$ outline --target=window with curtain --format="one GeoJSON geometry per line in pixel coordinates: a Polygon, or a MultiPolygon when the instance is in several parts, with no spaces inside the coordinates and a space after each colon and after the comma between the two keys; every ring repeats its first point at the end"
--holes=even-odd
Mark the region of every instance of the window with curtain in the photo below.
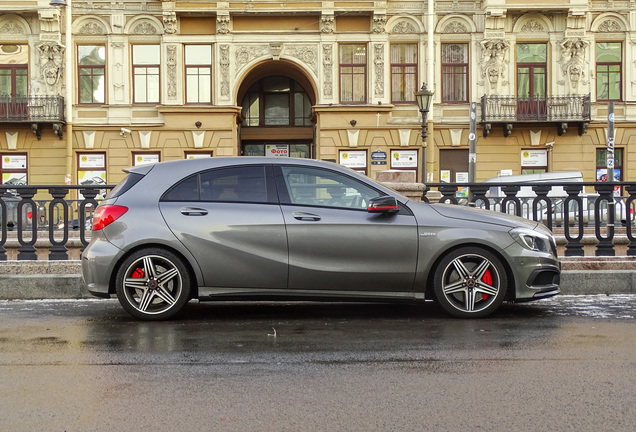
{"type": "Polygon", "coordinates": [[[243,126],[249,127],[254,126],[310,126],[311,104],[309,97],[301,85],[293,79],[283,76],[268,76],[251,86],[242,103],[243,126]]]}
{"type": "Polygon", "coordinates": [[[105,103],[105,66],[106,60],[105,51],[105,46],[101,45],[80,45],[77,47],[78,59],[78,78],[79,100],[79,104],[101,104],[105,103]]]}
{"type": "Polygon", "coordinates": [[[133,103],[159,103],[160,99],[160,45],[133,45],[132,50],[133,76],[133,103]]]}
{"type": "Polygon", "coordinates": [[[618,42],[600,42],[596,44],[596,80],[597,100],[608,101],[620,101],[622,93],[622,43],[618,42]]]}
{"type": "Polygon", "coordinates": [[[417,44],[413,43],[406,43],[402,44],[392,44],[390,48],[391,72],[391,102],[396,103],[415,102],[415,92],[418,91],[417,80],[417,65],[418,51],[417,44]]]}
{"type": "Polygon", "coordinates": [[[366,103],[367,99],[366,89],[367,73],[367,48],[365,44],[340,44],[339,49],[340,83],[340,103],[366,103]]]}
{"type": "Polygon", "coordinates": [[[212,98],[212,45],[185,45],[186,91],[186,103],[190,104],[203,103],[211,104],[212,98]]]}
{"type": "Polygon", "coordinates": [[[464,103],[468,102],[468,44],[460,43],[447,43],[442,45],[441,54],[442,90],[442,103],[464,103]]]}

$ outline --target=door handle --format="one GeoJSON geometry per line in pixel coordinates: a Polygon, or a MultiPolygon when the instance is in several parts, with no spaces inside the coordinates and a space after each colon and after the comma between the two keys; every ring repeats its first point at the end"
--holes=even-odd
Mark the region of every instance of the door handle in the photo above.
{"type": "Polygon", "coordinates": [[[180,210],[181,214],[188,216],[203,216],[208,214],[208,212],[206,209],[191,207],[182,207],[180,210]]]}
{"type": "Polygon", "coordinates": [[[305,212],[293,212],[292,214],[295,219],[300,220],[310,220],[317,221],[322,220],[320,216],[316,214],[305,212]]]}

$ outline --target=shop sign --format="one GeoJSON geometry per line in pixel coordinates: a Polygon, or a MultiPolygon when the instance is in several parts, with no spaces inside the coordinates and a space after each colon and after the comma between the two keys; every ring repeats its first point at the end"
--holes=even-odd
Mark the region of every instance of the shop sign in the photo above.
{"type": "Polygon", "coordinates": [[[371,158],[373,161],[386,160],[387,158],[387,153],[383,151],[375,151],[371,153],[371,158]]]}
{"type": "Polygon", "coordinates": [[[418,164],[417,151],[402,150],[398,151],[391,151],[391,168],[417,168],[418,164]]]}
{"type": "Polygon", "coordinates": [[[22,169],[22,170],[26,169],[27,161],[27,155],[4,155],[2,162],[2,169],[22,169]]]}
{"type": "Polygon", "coordinates": [[[150,164],[154,164],[159,162],[159,154],[137,154],[136,156],[135,154],[134,165],[136,166],[140,166],[150,164]]]}
{"type": "Polygon", "coordinates": [[[526,167],[547,167],[547,149],[539,149],[537,150],[521,150],[521,166],[526,167]]]}
{"type": "Polygon", "coordinates": [[[287,145],[266,145],[265,152],[265,156],[272,157],[289,157],[289,146],[287,145]]]}
{"type": "Polygon", "coordinates": [[[81,154],[79,158],[79,169],[92,168],[105,168],[105,154],[93,154],[87,153],[85,154],[81,154]]]}

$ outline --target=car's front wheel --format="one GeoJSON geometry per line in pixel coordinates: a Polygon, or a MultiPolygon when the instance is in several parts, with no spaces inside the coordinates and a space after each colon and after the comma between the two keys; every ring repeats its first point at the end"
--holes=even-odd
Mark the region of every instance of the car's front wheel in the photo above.
{"type": "Polygon", "coordinates": [[[120,267],[116,277],[116,291],[118,299],[125,310],[135,317],[145,320],[161,320],[171,318],[183,309],[189,299],[191,283],[190,275],[183,261],[172,252],[158,248],[148,248],[136,252],[126,258],[120,267]]]}
{"type": "Polygon", "coordinates": [[[491,314],[500,306],[506,294],[508,281],[505,270],[500,260],[492,253],[484,249],[476,247],[465,247],[450,252],[441,260],[434,273],[434,292],[441,307],[454,316],[464,318],[480,318],[491,314]]]}

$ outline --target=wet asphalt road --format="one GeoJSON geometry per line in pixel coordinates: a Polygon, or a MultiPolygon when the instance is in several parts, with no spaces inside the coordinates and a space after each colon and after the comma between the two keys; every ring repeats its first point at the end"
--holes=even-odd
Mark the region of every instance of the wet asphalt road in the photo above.
{"type": "Polygon", "coordinates": [[[131,319],[115,301],[28,301],[0,302],[0,431],[456,431],[633,431],[636,427],[636,295],[582,297],[562,297],[524,305],[507,305],[494,317],[482,320],[460,320],[447,317],[432,302],[424,305],[385,305],[254,303],[191,304],[182,320],[149,324],[131,319]]]}

